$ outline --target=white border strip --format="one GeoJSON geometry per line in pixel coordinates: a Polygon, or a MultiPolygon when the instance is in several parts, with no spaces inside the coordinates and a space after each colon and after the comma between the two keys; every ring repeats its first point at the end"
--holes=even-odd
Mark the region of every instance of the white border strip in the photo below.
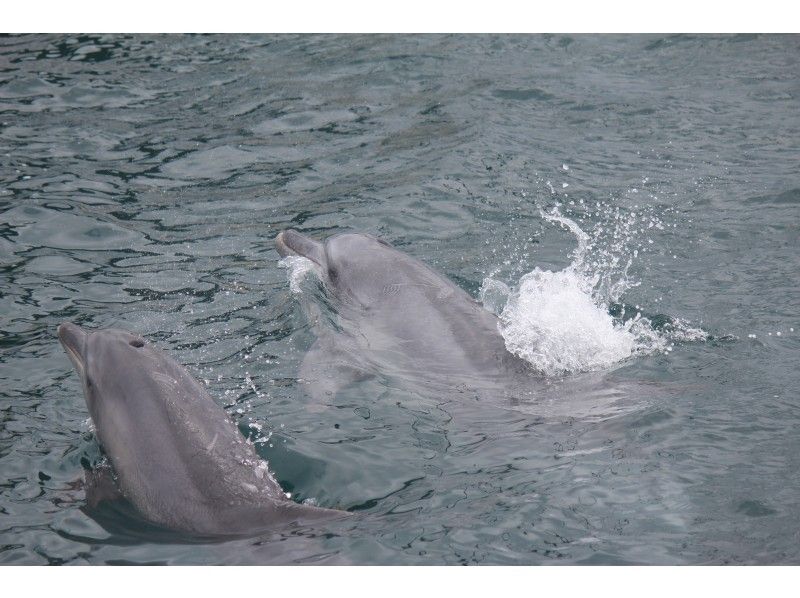
{"type": "Polygon", "coordinates": [[[754,2],[711,0],[672,0],[665,2],[638,0],[510,0],[475,1],[397,0],[390,2],[375,0],[321,0],[283,1],[255,0],[194,1],[144,0],[114,2],[107,0],[41,0],[32,2],[5,2],[0,30],[8,32],[318,32],[596,32],[797,32],[800,26],[798,5],[784,0],[764,0],[754,2]]]}

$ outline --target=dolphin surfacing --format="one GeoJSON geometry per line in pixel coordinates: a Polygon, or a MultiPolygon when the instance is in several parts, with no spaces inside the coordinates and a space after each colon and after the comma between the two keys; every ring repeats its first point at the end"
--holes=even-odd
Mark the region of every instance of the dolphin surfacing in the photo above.
{"type": "Polygon", "coordinates": [[[276,235],[276,249],[281,256],[300,256],[309,259],[335,303],[339,324],[337,331],[319,329],[317,340],[303,360],[299,376],[312,383],[311,392],[317,399],[332,395],[349,383],[376,373],[402,378],[404,382],[425,387],[453,388],[460,386],[489,390],[491,394],[507,389],[509,380],[521,375],[530,381],[530,368],[526,362],[507,351],[497,318],[462,289],[418,260],[396,249],[383,240],[367,234],[349,233],[334,235],[320,243],[290,228],[276,235]]]}
{"type": "Polygon", "coordinates": [[[245,440],[234,423],[184,367],[140,337],[120,329],[87,331],[72,323],[64,323],[57,328],[59,338],[82,381],[86,402],[94,424],[97,438],[111,462],[119,491],[147,521],[166,529],[198,536],[230,536],[251,535],[293,522],[303,523],[346,516],[346,512],[301,505],[289,500],[264,463],[245,440]]]}

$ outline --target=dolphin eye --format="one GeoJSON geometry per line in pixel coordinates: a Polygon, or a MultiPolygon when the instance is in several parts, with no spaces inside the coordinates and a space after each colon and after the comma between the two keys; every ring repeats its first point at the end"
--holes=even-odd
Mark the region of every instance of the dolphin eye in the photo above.
{"type": "Polygon", "coordinates": [[[140,348],[144,346],[144,340],[139,338],[137,338],[132,340],[128,343],[135,348],[140,348]]]}

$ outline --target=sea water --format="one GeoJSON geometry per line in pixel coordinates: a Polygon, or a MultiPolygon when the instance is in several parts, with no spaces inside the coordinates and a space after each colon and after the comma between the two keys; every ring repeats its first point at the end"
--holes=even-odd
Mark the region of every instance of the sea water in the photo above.
{"type": "Polygon", "coordinates": [[[692,564],[696,563],[799,563],[800,439],[798,258],[800,98],[798,36],[563,36],[233,36],[33,35],[0,39],[0,260],[2,264],[0,455],[0,563],[692,564]],[[236,422],[293,500],[352,511],[356,516],[326,528],[288,528],[264,537],[201,546],[144,525],[124,509],[89,510],[81,484],[84,469],[104,462],[87,414],[79,380],[56,338],[56,326],[67,319],[90,328],[121,327],[135,331],[185,365],[236,422]],[[441,272],[497,314],[507,349],[528,361],[540,380],[533,395],[498,407],[465,395],[435,397],[379,377],[355,384],[323,406],[313,403],[297,371],[322,315],[335,326],[335,308],[305,263],[281,268],[273,237],[287,227],[320,239],[344,230],[373,233],[441,272]]]}

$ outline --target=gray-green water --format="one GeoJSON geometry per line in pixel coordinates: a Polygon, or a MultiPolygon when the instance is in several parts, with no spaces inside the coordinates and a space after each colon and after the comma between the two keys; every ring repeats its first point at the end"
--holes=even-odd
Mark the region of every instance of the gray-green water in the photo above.
{"type": "MultiPolygon", "coordinates": [[[[0,563],[336,563],[431,564],[800,563],[800,339],[800,174],[800,39],[796,36],[63,36],[11,36],[0,40],[0,257],[2,264],[0,451],[0,563]],[[477,298],[486,277],[514,289],[533,268],[559,273],[575,262],[576,235],[544,217],[555,207],[590,236],[589,256],[600,256],[594,270],[626,285],[621,295],[597,292],[594,303],[616,315],[640,310],[649,319],[660,343],[589,373],[544,377],[552,391],[522,405],[475,403],[403,389],[402,381],[374,380],[349,388],[324,408],[314,405],[297,379],[298,364],[314,337],[303,303],[322,300],[306,279],[295,294],[274,250],[274,234],[289,226],[320,238],[347,229],[375,233],[447,275],[477,298]],[[343,525],[288,530],[248,540],[198,546],[141,526],[127,513],[86,511],[81,468],[100,459],[78,380],[54,333],[65,319],[90,327],[122,326],[142,334],[188,367],[253,438],[283,484],[297,498],[358,513],[343,525]],[[679,323],[695,335],[670,332],[679,323]]],[[[577,339],[550,322],[556,354],[591,358],[577,339]]],[[[597,313],[562,320],[587,323],[597,313]]]]}

